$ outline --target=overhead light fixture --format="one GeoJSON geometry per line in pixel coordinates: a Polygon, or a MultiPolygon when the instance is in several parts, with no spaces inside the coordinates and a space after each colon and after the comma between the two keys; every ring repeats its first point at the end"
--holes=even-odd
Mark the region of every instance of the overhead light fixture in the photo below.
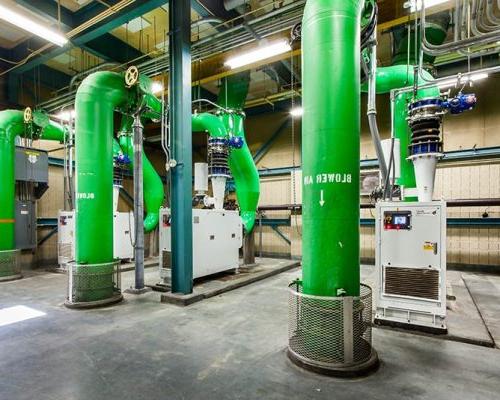
{"type": "Polygon", "coordinates": [[[468,77],[463,77],[460,81],[460,82],[455,78],[446,80],[438,83],[437,86],[442,89],[450,87],[455,86],[460,83],[461,84],[465,84],[469,82],[473,82],[487,78],[489,75],[486,73],[476,73],[478,74],[473,74],[468,77]]]}
{"type": "Polygon", "coordinates": [[[51,29],[46,27],[31,19],[0,4],[0,19],[12,24],[23,30],[27,31],[51,42],[59,46],[65,45],[69,40],[63,35],[51,29]]]}
{"type": "Polygon", "coordinates": [[[423,2],[424,3],[426,9],[440,4],[448,2],[450,0],[425,0],[425,3],[424,0],[411,0],[410,10],[411,12],[420,11],[422,7],[423,2]]]}
{"type": "Polygon", "coordinates": [[[66,111],[62,111],[55,115],[55,118],[61,120],[59,121],[69,122],[69,121],[74,119],[76,115],[75,110],[64,110],[66,111]]]}
{"type": "Polygon", "coordinates": [[[290,115],[292,115],[294,117],[299,117],[303,115],[303,108],[301,107],[296,107],[290,110],[290,115]]]}
{"type": "Polygon", "coordinates": [[[164,87],[162,83],[157,81],[153,81],[151,88],[152,93],[155,94],[161,93],[164,89],[164,87]]]}
{"type": "Polygon", "coordinates": [[[254,50],[238,55],[227,60],[224,64],[232,69],[236,68],[256,62],[281,54],[285,53],[291,50],[291,47],[287,40],[284,40],[264,46],[262,46],[254,50]]]}

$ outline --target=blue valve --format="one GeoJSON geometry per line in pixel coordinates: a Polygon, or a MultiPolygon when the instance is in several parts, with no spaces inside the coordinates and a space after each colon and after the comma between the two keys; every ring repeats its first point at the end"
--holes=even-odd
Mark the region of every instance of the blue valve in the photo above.
{"type": "Polygon", "coordinates": [[[445,101],[442,103],[443,108],[447,108],[449,110],[450,114],[455,115],[463,113],[465,111],[472,110],[475,106],[477,102],[477,99],[474,93],[468,94],[459,93],[456,96],[445,101]]]}
{"type": "Polygon", "coordinates": [[[232,148],[238,149],[242,148],[244,144],[244,140],[243,137],[234,136],[229,139],[229,146],[232,148]]]}
{"type": "Polygon", "coordinates": [[[131,161],[127,154],[120,154],[119,155],[114,157],[116,164],[123,165],[127,165],[131,164],[131,161]]]}

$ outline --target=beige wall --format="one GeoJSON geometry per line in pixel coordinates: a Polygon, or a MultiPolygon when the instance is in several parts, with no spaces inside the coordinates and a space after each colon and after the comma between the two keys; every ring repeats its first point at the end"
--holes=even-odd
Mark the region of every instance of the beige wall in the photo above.
{"type": "MultiPolygon", "coordinates": [[[[500,146],[500,100],[497,94],[500,90],[500,78],[498,74],[478,83],[472,90],[478,95],[478,104],[475,110],[458,116],[446,115],[443,126],[445,151],[496,146],[500,146]]],[[[500,197],[500,159],[471,163],[441,163],[436,174],[435,198],[455,199],[500,197]]],[[[500,265],[500,230],[489,228],[448,228],[448,263],[455,264],[500,265]]],[[[295,154],[292,150],[292,129],[285,130],[267,154],[258,164],[259,169],[293,166],[293,154],[297,165],[300,165],[300,122],[295,129],[295,154]]],[[[263,230],[263,251],[270,253],[278,253],[300,257],[301,253],[301,216],[292,216],[292,226],[280,228],[293,241],[290,247],[269,228],[263,230]]],[[[247,136],[251,148],[254,153],[276,129],[287,116],[285,112],[249,118],[247,122],[247,136]]],[[[262,178],[261,196],[260,205],[292,203],[294,201],[290,174],[281,177],[262,178]]],[[[382,138],[390,137],[390,124],[389,95],[382,95],[377,97],[378,121],[382,138]]],[[[486,210],[491,217],[500,218],[500,207],[490,207],[486,209],[475,207],[449,208],[448,217],[480,217],[486,210]]],[[[361,258],[374,259],[374,229],[370,227],[361,227],[361,258]]],[[[364,114],[366,109],[363,105],[361,148],[360,155],[362,159],[374,159],[375,155],[364,114]]],[[[266,216],[273,218],[287,218],[291,213],[266,212],[266,216]]],[[[373,218],[374,210],[362,210],[362,218],[373,218]]],[[[296,185],[296,201],[300,203],[300,185],[296,185]]],[[[366,103],[366,97],[362,95],[362,104],[366,103]]],[[[257,248],[259,236],[257,232],[256,242],[257,248]]]]}

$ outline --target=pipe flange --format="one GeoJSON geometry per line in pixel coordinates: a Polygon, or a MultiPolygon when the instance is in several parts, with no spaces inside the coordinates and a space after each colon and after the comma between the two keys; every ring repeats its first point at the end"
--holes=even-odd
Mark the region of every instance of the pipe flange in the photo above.
{"type": "Polygon", "coordinates": [[[25,123],[29,123],[32,122],[33,118],[33,115],[32,110],[30,107],[26,107],[24,111],[23,118],[25,123]]]}
{"type": "Polygon", "coordinates": [[[139,78],[139,72],[137,67],[135,66],[131,66],[126,70],[125,75],[125,83],[128,89],[134,85],[138,82],[139,78]]]}

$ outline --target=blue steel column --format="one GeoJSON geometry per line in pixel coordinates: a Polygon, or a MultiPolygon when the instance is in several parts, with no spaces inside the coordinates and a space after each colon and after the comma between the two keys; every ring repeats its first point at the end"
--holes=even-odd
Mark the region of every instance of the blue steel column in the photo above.
{"type": "Polygon", "coordinates": [[[172,223],[171,227],[172,247],[172,292],[187,294],[192,292],[193,282],[192,221],[192,140],[191,117],[191,65],[190,42],[190,0],[170,0],[169,5],[169,25],[170,29],[169,40],[170,73],[169,80],[170,128],[171,135],[172,157],[178,163],[171,171],[171,201],[172,223]]]}

